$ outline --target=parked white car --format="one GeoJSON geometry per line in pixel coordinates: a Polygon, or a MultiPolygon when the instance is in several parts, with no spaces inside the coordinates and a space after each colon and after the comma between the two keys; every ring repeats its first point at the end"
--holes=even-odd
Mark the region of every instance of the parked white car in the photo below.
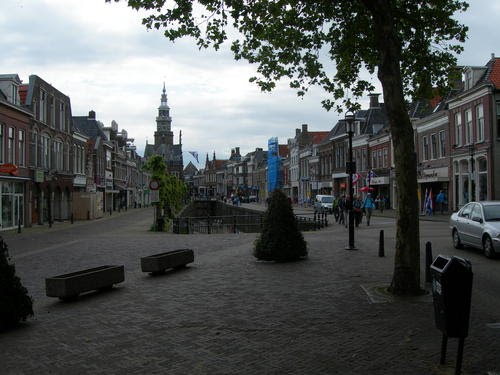
{"type": "Polygon", "coordinates": [[[485,257],[493,257],[500,253],[500,201],[480,201],[478,202],[471,202],[465,205],[457,212],[452,214],[450,218],[450,226],[454,248],[460,248],[464,245],[484,250],[485,257]]]}

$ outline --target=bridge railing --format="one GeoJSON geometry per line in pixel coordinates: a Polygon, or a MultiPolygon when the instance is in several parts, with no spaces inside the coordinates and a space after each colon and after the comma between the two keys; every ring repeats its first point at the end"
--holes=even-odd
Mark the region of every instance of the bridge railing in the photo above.
{"type": "MultiPolygon", "coordinates": [[[[249,233],[257,233],[262,230],[263,222],[263,214],[250,214],[245,215],[206,216],[190,217],[182,217],[174,218],[172,228],[173,233],[180,234],[205,233],[205,234],[228,233],[236,233],[240,232],[249,233]]],[[[296,215],[299,230],[304,231],[316,230],[327,225],[326,217],[322,220],[319,216],[314,215],[314,217],[302,216],[296,215]]]]}

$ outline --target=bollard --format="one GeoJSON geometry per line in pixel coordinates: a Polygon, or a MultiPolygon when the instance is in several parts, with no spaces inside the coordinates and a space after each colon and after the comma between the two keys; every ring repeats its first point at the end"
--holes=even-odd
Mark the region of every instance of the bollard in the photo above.
{"type": "Polygon", "coordinates": [[[75,223],[74,222],[74,217],[72,213],[70,219],[71,224],[75,223]]]}
{"type": "Polygon", "coordinates": [[[21,233],[21,218],[19,218],[18,221],[18,233],[21,233]]]}
{"type": "Polygon", "coordinates": [[[325,215],[325,227],[328,227],[328,216],[326,212],[325,215]]]}
{"type": "Polygon", "coordinates": [[[211,234],[210,216],[207,216],[207,234],[211,234]]]}
{"type": "Polygon", "coordinates": [[[109,211],[110,217],[112,214],[112,206],[111,208],[110,206],[109,211]]]}
{"type": "Polygon", "coordinates": [[[233,216],[233,233],[236,233],[236,216],[233,216]]]}
{"type": "Polygon", "coordinates": [[[425,278],[426,282],[432,282],[432,276],[430,271],[430,267],[432,263],[433,259],[432,252],[432,245],[430,241],[429,241],[427,242],[426,243],[426,261],[425,274],[425,278]]]}
{"type": "Polygon", "coordinates": [[[90,211],[87,211],[87,220],[90,220],[90,211]]]}
{"type": "Polygon", "coordinates": [[[379,243],[379,257],[383,257],[385,256],[384,251],[384,231],[382,230],[380,230],[379,243]]]}

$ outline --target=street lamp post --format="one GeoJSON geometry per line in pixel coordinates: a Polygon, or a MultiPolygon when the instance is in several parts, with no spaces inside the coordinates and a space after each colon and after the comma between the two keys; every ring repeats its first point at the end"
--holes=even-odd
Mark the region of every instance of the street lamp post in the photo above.
{"type": "Polygon", "coordinates": [[[348,176],[348,201],[346,201],[346,207],[348,211],[348,221],[349,243],[345,250],[356,250],[354,242],[354,223],[353,200],[353,174],[356,173],[356,166],[353,160],[352,139],[354,132],[354,121],[355,117],[353,111],[348,111],[345,115],[346,133],[347,131],[349,144],[348,143],[349,160],[346,164],[346,172],[348,176]]]}

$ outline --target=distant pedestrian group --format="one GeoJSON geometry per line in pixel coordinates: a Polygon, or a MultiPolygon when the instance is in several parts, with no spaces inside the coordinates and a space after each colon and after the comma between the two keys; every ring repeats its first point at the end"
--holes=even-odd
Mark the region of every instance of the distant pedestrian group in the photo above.
{"type": "MultiPolygon", "coordinates": [[[[353,196],[352,207],[352,212],[355,226],[357,227],[362,223],[363,217],[365,214],[367,226],[370,225],[373,210],[377,208],[377,205],[375,200],[369,192],[364,200],[357,196],[353,196]]],[[[347,226],[348,228],[349,212],[350,214],[349,205],[349,199],[342,195],[334,199],[333,206],[333,214],[336,223],[347,226]]],[[[377,198],[379,201],[378,206],[385,204],[385,200],[377,198]]],[[[383,207],[379,209],[383,212],[383,207]]]]}

